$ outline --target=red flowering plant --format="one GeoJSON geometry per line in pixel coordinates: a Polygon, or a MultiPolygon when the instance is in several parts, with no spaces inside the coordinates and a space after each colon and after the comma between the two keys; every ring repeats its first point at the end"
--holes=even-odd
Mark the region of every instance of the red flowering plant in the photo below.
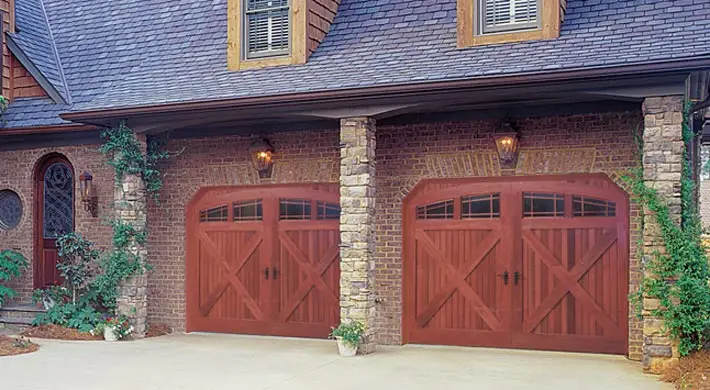
{"type": "Polygon", "coordinates": [[[128,317],[124,315],[119,315],[117,316],[108,316],[98,325],[94,331],[96,335],[97,334],[101,333],[107,328],[111,328],[114,334],[118,339],[122,339],[128,336],[133,332],[133,328],[128,317]]]}

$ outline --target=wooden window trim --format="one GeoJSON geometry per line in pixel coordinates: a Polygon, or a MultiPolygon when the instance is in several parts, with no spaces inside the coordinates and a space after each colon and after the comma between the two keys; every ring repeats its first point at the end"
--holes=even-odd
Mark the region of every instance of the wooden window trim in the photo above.
{"type": "Polygon", "coordinates": [[[540,14],[542,19],[540,28],[533,30],[516,31],[492,34],[478,35],[475,32],[475,26],[478,15],[475,14],[476,9],[475,4],[477,0],[457,0],[457,47],[464,48],[475,46],[518,42],[536,40],[559,38],[561,19],[561,7],[560,0],[541,0],[541,7],[540,14]]]}
{"type": "Polygon", "coordinates": [[[292,0],[289,8],[291,24],[290,41],[290,54],[263,58],[245,59],[243,48],[242,24],[243,20],[243,0],[228,0],[227,63],[229,70],[239,70],[299,64],[307,63],[307,17],[308,11],[307,6],[308,0],[292,0]]]}

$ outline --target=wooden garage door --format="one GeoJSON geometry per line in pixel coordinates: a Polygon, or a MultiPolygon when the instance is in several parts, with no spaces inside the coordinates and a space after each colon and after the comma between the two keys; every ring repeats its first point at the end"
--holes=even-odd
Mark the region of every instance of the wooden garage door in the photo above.
{"type": "Polygon", "coordinates": [[[339,198],[337,185],[310,185],[306,186],[263,186],[259,187],[202,189],[187,209],[187,331],[204,331],[309,337],[327,337],[330,327],[339,323],[339,198]]]}
{"type": "Polygon", "coordinates": [[[627,350],[628,222],[628,201],[625,193],[603,176],[582,175],[561,177],[503,178],[474,181],[469,180],[429,181],[420,184],[405,201],[404,305],[403,322],[405,342],[610,353],[624,354],[627,350]]]}

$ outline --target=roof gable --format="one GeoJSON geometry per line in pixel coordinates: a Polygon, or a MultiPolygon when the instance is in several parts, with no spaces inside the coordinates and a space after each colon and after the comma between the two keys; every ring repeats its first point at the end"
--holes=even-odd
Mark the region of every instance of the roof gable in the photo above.
{"type": "Polygon", "coordinates": [[[52,99],[58,103],[69,103],[71,99],[65,80],[64,74],[42,0],[16,0],[15,9],[16,32],[8,34],[8,47],[23,65],[41,85],[52,99]]]}

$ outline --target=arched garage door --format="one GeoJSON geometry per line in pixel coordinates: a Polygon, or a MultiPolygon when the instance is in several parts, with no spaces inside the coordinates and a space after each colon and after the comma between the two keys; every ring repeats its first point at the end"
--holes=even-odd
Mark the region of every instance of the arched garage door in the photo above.
{"type": "Polygon", "coordinates": [[[329,185],[312,185],[209,188],[201,189],[187,208],[187,331],[201,331],[308,337],[327,337],[331,326],[339,324],[339,186],[329,185]]]}
{"type": "Polygon", "coordinates": [[[420,183],[404,202],[404,300],[403,323],[405,342],[626,354],[627,348],[628,294],[628,200],[624,192],[604,176],[582,175],[561,177],[520,177],[471,180],[433,180],[420,183]]]}

